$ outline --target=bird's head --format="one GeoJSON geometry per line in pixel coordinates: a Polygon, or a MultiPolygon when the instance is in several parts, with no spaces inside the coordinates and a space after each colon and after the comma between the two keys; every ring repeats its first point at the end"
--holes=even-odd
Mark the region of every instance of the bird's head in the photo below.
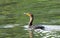
{"type": "Polygon", "coordinates": [[[30,13],[23,13],[26,15],[30,17],[30,16],[34,16],[30,13]]]}

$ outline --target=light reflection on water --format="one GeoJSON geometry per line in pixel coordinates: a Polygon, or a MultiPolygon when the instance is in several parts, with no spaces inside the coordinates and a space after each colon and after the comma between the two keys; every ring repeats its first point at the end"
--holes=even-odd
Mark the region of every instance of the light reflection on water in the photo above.
{"type": "MultiPolygon", "coordinates": [[[[47,31],[55,31],[53,30],[57,31],[60,31],[60,25],[41,25],[45,27],[44,30],[47,31]]],[[[23,30],[28,30],[28,25],[22,26],[26,29],[23,30]]],[[[42,29],[37,29],[40,30],[42,29]]],[[[39,26],[39,25],[38,24],[38,26],[39,26]]]]}
{"type": "MultiPolygon", "coordinates": [[[[37,38],[39,37],[44,38],[60,38],[60,34],[57,32],[60,31],[60,26],[56,25],[41,25],[45,27],[45,30],[38,29],[34,30],[34,36],[37,38]]],[[[28,25],[22,26],[26,29],[23,30],[28,30],[28,25]]]]}
{"type": "Polygon", "coordinates": [[[7,25],[0,26],[0,28],[12,28],[20,25],[18,24],[5,24],[7,25]]]}

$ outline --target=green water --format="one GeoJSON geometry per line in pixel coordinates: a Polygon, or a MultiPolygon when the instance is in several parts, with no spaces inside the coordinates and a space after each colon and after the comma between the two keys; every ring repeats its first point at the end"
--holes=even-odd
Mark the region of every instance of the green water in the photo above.
{"type": "MultiPolygon", "coordinates": [[[[60,0],[0,0],[0,25],[3,26],[1,25],[5,26],[7,24],[20,24],[20,25],[13,28],[7,28],[9,29],[5,28],[0,28],[0,38],[29,38],[29,35],[25,33],[28,33],[28,31],[22,30],[25,28],[21,27],[25,25],[28,24],[29,19],[28,16],[24,15],[25,12],[32,12],[30,13],[34,14],[34,19],[35,17],[33,24],[47,24],[51,25],[49,24],[56,25],[60,25],[60,0]]],[[[59,31],[57,34],[58,35],[60,35],[59,31]]],[[[36,37],[33,38],[39,38],[40,36],[36,37]]],[[[58,38],[60,37],[55,37],[58,38]]],[[[41,37],[43,37],[42,35],[41,37]]],[[[50,36],[49,38],[51,38],[50,36]]]]}

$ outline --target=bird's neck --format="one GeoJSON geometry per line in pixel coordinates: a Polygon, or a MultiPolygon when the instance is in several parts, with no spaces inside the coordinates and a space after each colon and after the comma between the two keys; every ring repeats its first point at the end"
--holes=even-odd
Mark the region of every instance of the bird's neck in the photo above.
{"type": "Polygon", "coordinates": [[[33,18],[34,20],[33,16],[30,16],[29,26],[30,26],[34,25],[32,24],[33,22],[33,18]]]}

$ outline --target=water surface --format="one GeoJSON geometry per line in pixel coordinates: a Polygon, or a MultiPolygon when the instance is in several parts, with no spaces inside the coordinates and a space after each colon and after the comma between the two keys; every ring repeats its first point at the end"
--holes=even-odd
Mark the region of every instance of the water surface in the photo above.
{"type": "MultiPolygon", "coordinates": [[[[4,26],[0,26],[0,38],[29,38],[28,25],[25,25],[23,26],[19,24],[8,24],[4,26]]],[[[35,38],[60,38],[60,26],[58,25],[41,25],[45,27],[45,30],[38,29],[33,31],[34,37],[35,38]]]]}
{"type": "MultiPolygon", "coordinates": [[[[34,34],[35,38],[40,38],[38,37],[45,38],[60,38],[60,33],[59,35],[60,30],[60,26],[58,25],[41,25],[45,27],[45,30],[38,29],[34,30],[34,34]]],[[[25,25],[24,27],[25,29],[23,30],[28,30],[28,25],[25,25]]]]}

